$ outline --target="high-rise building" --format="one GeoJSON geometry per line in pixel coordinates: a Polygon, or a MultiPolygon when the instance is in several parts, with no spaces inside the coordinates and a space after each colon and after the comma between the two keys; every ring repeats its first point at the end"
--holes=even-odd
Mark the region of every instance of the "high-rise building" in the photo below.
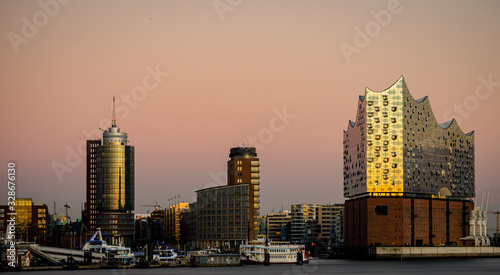
{"type": "Polygon", "coordinates": [[[254,239],[258,230],[259,204],[260,191],[259,170],[260,163],[254,147],[238,147],[231,148],[228,163],[228,185],[208,188],[196,191],[197,195],[197,202],[190,205],[190,223],[195,225],[189,227],[195,228],[195,232],[191,229],[190,230],[192,238],[189,242],[191,246],[202,248],[209,246],[218,246],[230,249],[248,240],[254,239]]]}
{"type": "Polygon", "coordinates": [[[259,215],[260,191],[260,167],[259,158],[257,158],[256,148],[252,147],[236,147],[230,149],[228,165],[228,185],[243,184],[249,184],[249,198],[250,210],[249,217],[252,229],[249,237],[252,239],[257,235],[256,231],[258,231],[259,225],[258,219],[259,215]]]}
{"type": "Polygon", "coordinates": [[[84,220],[86,225],[88,229],[92,232],[96,231],[95,223],[96,219],[96,169],[96,148],[101,145],[101,139],[95,140],[87,140],[87,153],[86,160],[87,170],[86,181],[86,191],[87,189],[86,198],[84,220]]]}
{"type": "Polygon", "coordinates": [[[103,131],[102,141],[91,140],[87,141],[87,194],[86,213],[89,229],[93,231],[99,228],[115,242],[131,245],[134,238],[134,191],[135,187],[134,170],[134,147],[128,144],[126,133],[120,132],[120,128],[116,126],[116,121],[113,110],[112,126],[103,131]]]}
{"type": "Polygon", "coordinates": [[[379,92],[373,91],[367,88],[364,96],[360,96],[357,105],[357,116],[355,121],[350,121],[344,135],[343,145],[344,151],[344,196],[350,199],[345,206],[346,246],[393,245],[412,245],[435,244],[451,242],[462,243],[458,238],[468,236],[466,225],[469,211],[473,205],[471,198],[475,195],[474,176],[474,132],[464,133],[454,119],[440,124],[436,121],[427,96],[415,100],[410,93],[402,76],[397,82],[387,89],[379,92]]]}

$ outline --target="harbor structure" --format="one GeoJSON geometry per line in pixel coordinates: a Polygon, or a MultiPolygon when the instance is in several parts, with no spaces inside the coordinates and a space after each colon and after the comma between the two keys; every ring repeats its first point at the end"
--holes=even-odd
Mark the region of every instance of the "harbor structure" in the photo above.
{"type": "Polygon", "coordinates": [[[455,119],[442,123],[436,121],[427,96],[419,99],[414,99],[407,87],[405,80],[402,76],[391,87],[379,92],[366,89],[365,94],[358,99],[356,121],[350,121],[343,135],[344,197],[348,198],[345,204],[345,241],[347,247],[374,246],[411,246],[453,244],[463,245],[461,238],[469,235],[469,215],[474,206],[472,199],[475,195],[474,154],[474,132],[464,133],[458,125],[455,119]]]}

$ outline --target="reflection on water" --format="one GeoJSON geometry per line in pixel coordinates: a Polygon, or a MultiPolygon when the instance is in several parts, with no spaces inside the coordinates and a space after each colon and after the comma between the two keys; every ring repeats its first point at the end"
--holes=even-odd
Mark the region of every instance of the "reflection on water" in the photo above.
{"type": "MultiPolygon", "coordinates": [[[[424,274],[428,275],[439,274],[500,274],[500,258],[472,258],[470,259],[456,259],[422,260],[386,261],[330,260],[320,260],[314,259],[310,261],[310,264],[300,266],[296,265],[273,265],[269,266],[257,265],[253,265],[230,267],[197,267],[136,269],[95,270],[59,271],[39,271],[29,272],[29,275],[34,275],[67,274],[78,275],[82,274],[109,275],[170,274],[236,274],[240,275],[249,274],[285,274],[370,274],[424,274]]],[[[7,272],[6,274],[20,274],[16,272],[7,272]]]]}

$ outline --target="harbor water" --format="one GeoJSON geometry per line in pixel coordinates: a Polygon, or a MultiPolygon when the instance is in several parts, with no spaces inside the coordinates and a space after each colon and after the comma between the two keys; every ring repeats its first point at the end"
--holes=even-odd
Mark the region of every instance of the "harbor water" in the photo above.
{"type": "MultiPolygon", "coordinates": [[[[312,259],[309,264],[305,264],[301,266],[290,264],[277,264],[268,266],[260,265],[233,266],[223,267],[179,267],[175,268],[123,269],[71,270],[33,271],[26,273],[31,275],[40,274],[46,275],[53,274],[68,274],[77,275],[81,274],[110,275],[168,274],[236,274],[240,275],[249,274],[335,274],[421,274],[429,275],[438,274],[500,274],[500,258],[464,258],[458,259],[415,260],[389,261],[380,260],[376,261],[369,261],[337,259],[327,260],[312,259]]],[[[17,272],[7,272],[3,274],[20,274],[17,272]]]]}

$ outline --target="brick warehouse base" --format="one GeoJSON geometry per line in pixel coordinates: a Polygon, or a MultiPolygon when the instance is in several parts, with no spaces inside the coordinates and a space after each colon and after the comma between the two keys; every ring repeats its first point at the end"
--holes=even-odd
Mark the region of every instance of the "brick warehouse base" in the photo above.
{"type": "Polygon", "coordinates": [[[364,198],[352,199],[345,202],[345,237],[346,247],[389,246],[421,246],[429,244],[437,245],[455,243],[459,245],[465,245],[461,238],[469,235],[469,214],[475,205],[470,201],[443,199],[397,197],[366,197],[364,198]]]}

